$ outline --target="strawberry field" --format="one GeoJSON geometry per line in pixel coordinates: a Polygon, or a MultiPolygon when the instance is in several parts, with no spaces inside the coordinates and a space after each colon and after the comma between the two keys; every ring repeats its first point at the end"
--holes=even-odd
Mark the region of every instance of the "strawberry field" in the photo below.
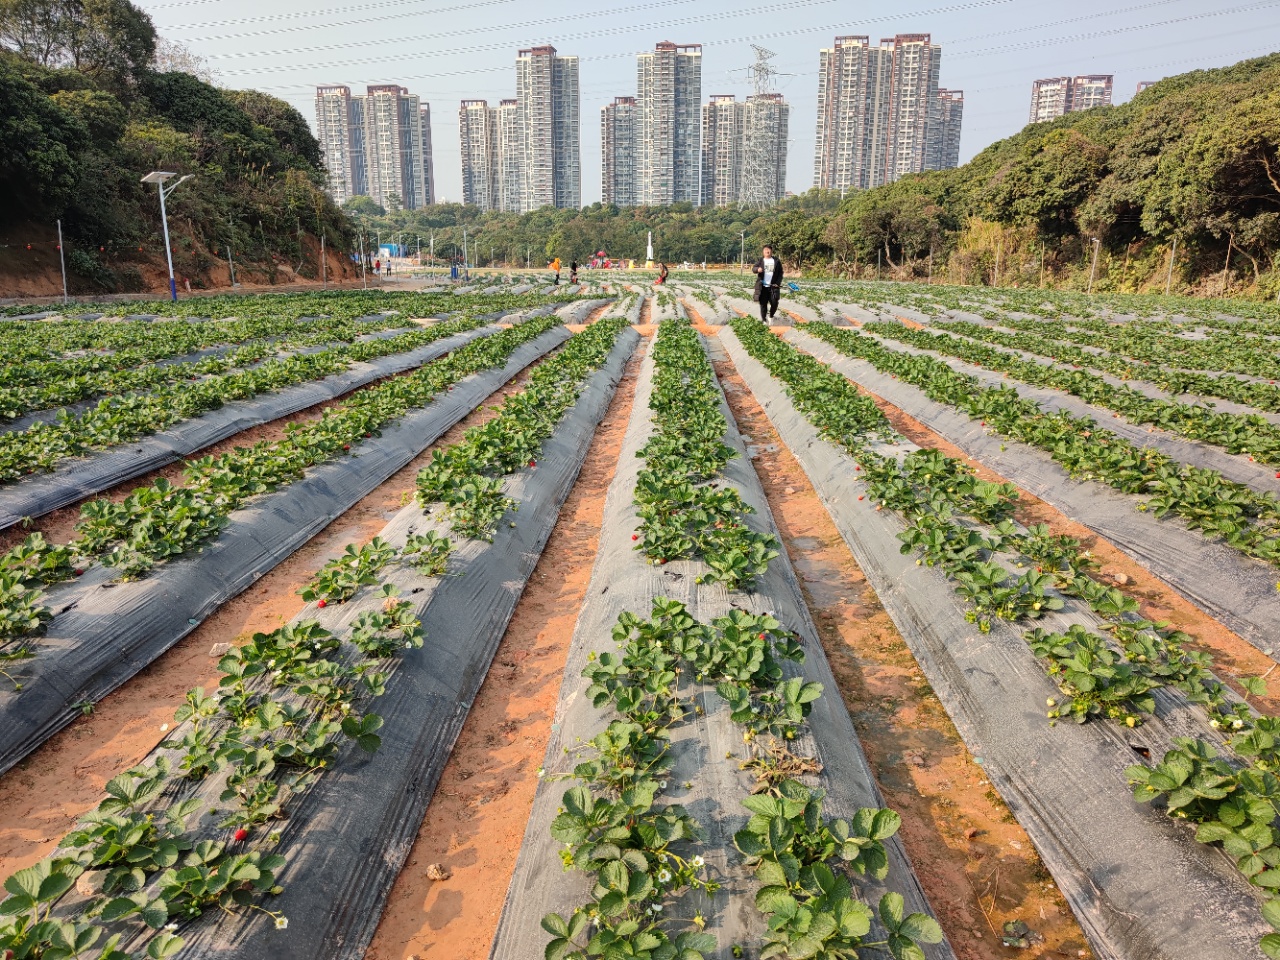
{"type": "Polygon", "coordinates": [[[6,307],[0,320],[0,951],[4,960],[211,958],[785,958],[1221,960],[1280,956],[1280,697],[1273,696],[1280,614],[1280,311],[1264,304],[804,280],[765,328],[742,274],[691,273],[656,292],[621,275],[558,289],[536,274],[452,290],[269,295],[43,312],[6,307]]]}

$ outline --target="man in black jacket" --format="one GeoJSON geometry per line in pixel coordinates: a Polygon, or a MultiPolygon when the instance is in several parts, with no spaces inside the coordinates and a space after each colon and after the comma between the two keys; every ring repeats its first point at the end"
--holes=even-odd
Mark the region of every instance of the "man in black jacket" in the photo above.
{"type": "Polygon", "coordinates": [[[762,255],[753,268],[756,278],[753,299],[759,302],[762,322],[766,323],[775,316],[778,308],[783,277],[783,267],[781,261],[774,254],[772,246],[764,245],[762,255]]]}

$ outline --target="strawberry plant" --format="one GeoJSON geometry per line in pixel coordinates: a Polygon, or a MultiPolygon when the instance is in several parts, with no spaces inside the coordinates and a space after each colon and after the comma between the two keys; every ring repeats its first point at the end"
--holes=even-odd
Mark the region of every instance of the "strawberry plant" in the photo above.
{"type": "Polygon", "coordinates": [[[442,576],[446,572],[448,561],[452,548],[452,542],[447,538],[433,531],[428,531],[423,534],[410,534],[400,555],[413,566],[420,574],[430,577],[442,576]]]}
{"type": "Polygon", "coordinates": [[[546,955],[575,958],[602,955],[696,958],[716,946],[713,937],[680,943],[661,924],[661,902],[641,906],[690,886],[715,890],[715,884],[699,878],[704,858],[681,859],[665,848],[653,859],[654,838],[702,840],[702,832],[680,807],[654,808],[669,763],[665,731],[694,713],[676,685],[681,672],[691,671],[696,682],[718,682],[717,691],[728,702],[752,755],[743,767],[759,770],[760,792],[743,801],[753,815],[734,840],[762,884],[755,903],[766,916],[769,930],[762,956],[843,957],[862,947],[888,947],[894,958],[921,958],[918,944],[942,939],[936,923],[923,915],[902,916],[902,903],[886,896],[879,904],[890,939],[868,944],[872,909],[855,899],[846,869],[883,878],[889,865],[882,841],[895,834],[901,821],[890,810],[861,810],[852,822],[821,816],[822,794],[778,772],[804,766],[783,744],[792,739],[822,691],[820,685],[782,676],[781,664],[804,656],[792,633],[771,616],[737,610],[708,624],[698,623],[679,602],[657,597],[648,620],[624,611],[612,632],[622,653],[591,655],[583,675],[592,682],[587,692],[596,708],[611,708],[620,715],[591,744],[592,759],[576,766],[572,775],[584,784],[564,794],[562,811],[550,827],[566,866],[598,875],[591,902],[566,919],[555,913],[543,918],[542,927],[553,936],[546,955]],[[657,814],[669,824],[664,830],[644,830],[646,818],[657,814]]]}
{"type": "Polygon", "coordinates": [[[326,563],[310,584],[299,591],[304,601],[313,602],[322,598],[327,601],[340,603],[350,599],[364,586],[378,583],[377,574],[395,558],[395,550],[379,537],[375,537],[371,542],[359,548],[349,544],[342,555],[326,563]]]}
{"type": "Polygon", "coordinates": [[[742,520],[751,510],[736,490],[713,483],[735,452],[722,440],[728,428],[714,374],[696,333],[684,322],[662,321],[654,348],[655,373],[650,403],[656,430],[638,454],[646,461],[635,488],[635,501],[640,522],[638,548],[653,562],[665,563],[677,559],[701,559],[707,567],[700,580],[722,582],[731,589],[744,589],[778,555],[779,545],[774,536],[751,531],[742,520]]]}

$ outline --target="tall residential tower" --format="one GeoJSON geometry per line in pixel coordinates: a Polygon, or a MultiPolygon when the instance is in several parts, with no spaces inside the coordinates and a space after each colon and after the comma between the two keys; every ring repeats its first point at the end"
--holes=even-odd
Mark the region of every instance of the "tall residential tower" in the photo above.
{"type": "Polygon", "coordinates": [[[1113,75],[1082,75],[1073,77],[1067,76],[1041,79],[1034,82],[1028,123],[1051,121],[1071,112],[1076,112],[1112,103],[1113,75]]]}
{"type": "Polygon", "coordinates": [[[823,189],[867,189],[891,182],[904,175],[958,164],[959,123],[962,112],[955,104],[964,102],[961,91],[947,91],[946,104],[939,88],[941,51],[928,34],[903,34],[871,46],[868,36],[838,36],[833,46],[820,52],[818,112],[813,184],[823,189]],[[954,152],[945,144],[949,136],[955,142],[954,152]]]}
{"type": "Polygon", "coordinates": [[[636,97],[616,97],[613,102],[601,109],[602,175],[602,202],[622,207],[636,205],[636,97]]]}
{"type": "Polygon", "coordinates": [[[352,96],[347,86],[333,85],[316,88],[317,127],[328,177],[330,194],[339,204],[355,196],[369,196],[385,208],[395,201],[408,210],[434,203],[430,107],[398,85],[369,86],[365,96],[352,96]]]}
{"type": "Polygon", "coordinates": [[[578,57],[560,57],[553,46],[539,46],[519,51],[517,59],[517,102],[519,133],[522,140],[522,170],[521,211],[528,212],[544,206],[581,207],[581,196],[579,66],[578,57]]]}
{"type": "Polygon", "coordinates": [[[641,54],[637,57],[636,186],[637,202],[641,204],[666,205],[676,202],[698,203],[700,198],[700,145],[702,49],[700,44],[681,45],[665,41],[656,44],[654,52],[641,54]]]}

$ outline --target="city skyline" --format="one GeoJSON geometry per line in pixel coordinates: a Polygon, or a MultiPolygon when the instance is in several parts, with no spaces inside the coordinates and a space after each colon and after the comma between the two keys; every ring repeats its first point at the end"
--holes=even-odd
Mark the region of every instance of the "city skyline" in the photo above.
{"type": "Polygon", "coordinates": [[[965,92],[962,163],[996,140],[1015,134],[1027,122],[1029,86],[1037,77],[1114,72],[1117,103],[1133,95],[1138,82],[1201,68],[1218,67],[1280,48],[1280,14],[1233,12],[1204,0],[1161,0],[1149,9],[1080,0],[1065,10],[1044,0],[978,0],[961,8],[922,2],[889,9],[860,0],[786,2],[757,7],[717,0],[655,0],[641,18],[612,6],[558,12],[524,0],[504,2],[453,2],[447,7],[410,0],[333,10],[298,0],[275,0],[267,10],[246,0],[186,3],[169,0],[141,0],[163,36],[182,42],[207,59],[219,85],[258,89],[289,101],[314,126],[313,100],[317,84],[346,83],[362,91],[367,84],[396,81],[435,107],[436,194],[455,202],[461,197],[460,162],[452,118],[461,99],[487,99],[491,105],[511,96],[511,56],[516,49],[543,42],[581,55],[581,103],[591,116],[582,129],[583,202],[599,200],[600,132],[594,111],[633,89],[636,54],[667,38],[703,41],[703,92],[744,97],[752,92],[746,73],[757,41],[777,52],[778,87],[791,105],[791,153],[787,189],[799,192],[811,186],[817,98],[816,51],[837,35],[872,32],[876,37],[927,31],[947,52],[943,84],[965,92]]]}

